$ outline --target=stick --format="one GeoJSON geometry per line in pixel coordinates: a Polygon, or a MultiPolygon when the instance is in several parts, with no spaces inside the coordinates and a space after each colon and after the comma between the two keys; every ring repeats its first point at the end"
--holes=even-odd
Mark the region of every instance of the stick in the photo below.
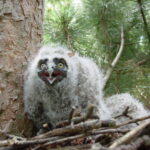
{"type": "Polygon", "coordinates": [[[50,137],[55,136],[70,135],[86,132],[93,129],[97,129],[103,127],[109,127],[116,128],[124,126],[129,124],[139,122],[137,121],[142,121],[148,119],[150,119],[150,115],[148,116],[147,116],[131,120],[128,121],[118,125],[116,125],[115,121],[111,120],[107,120],[103,121],[96,120],[86,121],[86,122],[75,125],[74,124],[74,128],[71,127],[73,126],[68,126],[63,128],[55,129],[46,133],[42,134],[38,136],[32,137],[36,139],[50,137]]]}
{"type": "Polygon", "coordinates": [[[61,144],[65,142],[69,142],[76,139],[87,137],[87,134],[80,134],[78,135],[67,137],[53,141],[50,141],[46,143],[41,146],[40,146],[37,148],[33,150],[41,150],[43,148],[48,146],[49,148],[53,146],[54,145],[56,145],[61,144]]]}
{"type": "Polygon", "coordinates": [[[69,120],[62,121],[57,124],[56,127],[58,128],[70,125],[71,124],[72,125],[73,124],[77,124],[81,122],[83,122],[89,119],[100,119],[98,117],[93,115],[94,108],[96,108],[96,106],[92,104],[89,104],[89,106],[87,110],[86,114],[78,117],[73,117],[73,116],[75,112],[75,108],[73,106],[72,109],[69,115],[69,120]]]}
{"type": "Polygon", "coordinates": [[[123,133],[123,134],[128,132],[131,130],[127,129],[106,129],[102,130],[92,131],[92,133],[90,134],[95,135],[100,134],[113,133],[123,133]]]}
{"type": "Polygon", "coordinates": [[[7,133],[2,130],[0,130],[0,137],[2,137],[6,139],[8,138],[12,139],[13,138],[19,140],[24,140],[27,139],[19,136],[18,136],[10,134],[7,133]]]}
{"type": "MultiPolygon", "coordinates": [[[[65,141],[70,141],[74,139],[80,138],[91,135],[97,135],[109,133],[124,133],[128,132],[128,130],[116,129],[103,129],[95,131],[95,130],[93,131],[92,129],[97,129],[105,126],[114,128],[124,126],[131,123],[135,123],[137,121],[141,121],[150,118],[150,116],[145,116],[147,117],[144,117],[132,120],[122,124],[115,126],[114,122],[110,120],[106,121],[100,121],[94,120],[85,122],[74,126],[74,128],[73,128],[70,126],[64,128],[58,129],[53,130],[41,135],[40,135],[28,140],[23,138],[24,139],[15,140],[17,139],[6,140],[0,141],[0,147],[4,147],[4,146],[16,148],[19,147],[24,148],[33,145],[37,144],[41,144],[48,143],[44,145],[46,145],[59,144],[65,141]],[[70,136],[71,137],[60,137],[57,135],[62,135],[60,136],[66,135],[70,136]],[[80,133],[79,135],[75,135],[73,134],[77,134],[80,133]],[[74,135],[72,136],[69,135],[74,135]],[[47,138],[48,137],[50,138],[47,138]]],[[[143,129],[147,126],[150,125],[150,121],[148,122],[146,122],[146,124],[137,127],[135,131],[135,129],[130,131],[128,136],[125,136],[125,138],[119,142],[117,142],[118,145],[122,144],[122,142],[126,142],[131,139],[143,129]]]]}
{"type": "Polygon", "coordinates": [[[139,118],[127,121],[118,125],[117,126],[117,127],[121,127],[132,123],[138,123],[136,122],[145,120],[150,119],[150,115],[148,116],[146,116],[139,118]]]}
{"type": "Polygon", "coordinates": [[[86,122],[75,125],[74,124],[74,128],[71,127],[73,126],[69,126],[62,128],[55,129],[46,133],[39,135],[34,137],[34,139],[38,139],[43,138],[55,136],[71,135],[81,133],[83,133],[93,129],[97,129],[103,127],[115,127],[116,125],[114,121],[112,120],[101,121],[97,120],[93,120],[89,121],[86,121],[86,122]]]}
{"type": "Polygon", "coordinates": [[[83,122],[89,119],[99,119],[97,118],[93,115],[94,108],[96,108],[96,106],[92,104],[89,104],[86,114],[82,116],[78,117],[76,117],[72,118],[72,120],[73,124],[77,124],[81,122],[83,122]]]}
{"type": "MultiPolygon", "coordinates": [[[[129,108],[131,107],[127,106],[125,110],[119,115],[114,117],[116,119],[123,116],[129,118],[129,119],[133,119],[133,117],[128,114],[129,112],[129,108]]],[[[137,122],[135,123],[138,125],[139,125],[137,122]]]]}
{"type": "Polygon", "coordinates": [[[38,139],[24,140],[20,141],[15,139],[7,140],[0,141],[0,147],[7,146],[28,146],[36,144],[40,144],[55,140],[59,139],[57,138],[59,137],[50,137],[52,138],[38,139]]]}
{"type": "Polygon", "coordinates": [[[132,139],[136,137],[136,135],[137,137],[139,133],[145,128],[149,125],[150,125],[150,121],[148,122],[146,122],[140,125],[126,134],[122,137],[116,140],[110,147],[110,149],[116,148],[118,145],[124,144],[128,142],[132,139]]]}

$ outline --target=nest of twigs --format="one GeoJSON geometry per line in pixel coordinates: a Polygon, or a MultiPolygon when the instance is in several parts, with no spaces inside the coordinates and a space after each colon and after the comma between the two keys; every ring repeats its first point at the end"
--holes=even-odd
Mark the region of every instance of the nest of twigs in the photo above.
{"type": "MultiPolygon", "coordinates": [[[[85,116],[73,117],[73,110],[71,111],[69,119],[65,121],[59,123],[58,128],[39,135],[35,136],[31,138],[26,138],[20,137],[3,132],[0,133],[3,137],[3,140],[0,141],[0,150],[28,150],[47,150],[51,149],[68,150],[150,150],[150,116],[146,116],[141,118],[135,119],[131,119],[127,121],[120,124],[116,124],[114,120],[106,120],[104,121],[96,119],[92,114],[93,108],[91,107],[85,116]],[[144,121],[135,128],[130,130],[124,127],[128,126],[128,125],[133,123],[137,123],[140,121],[144,121]]],[[[43,126],[46,127],[46,125],[43,126]]]]}

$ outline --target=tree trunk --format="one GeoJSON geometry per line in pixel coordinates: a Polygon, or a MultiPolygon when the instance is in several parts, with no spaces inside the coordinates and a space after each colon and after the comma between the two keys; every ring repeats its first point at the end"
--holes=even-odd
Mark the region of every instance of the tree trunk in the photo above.
{"type": "Polygon", "coordinates": [[[140,11],[144,24],[145,35],[146,33],[148,38],[149,44],[150,46],[150,34],[147,21],[146,18],[146,16],[145,16],[142,4],[142,0],[137,0],[139,7],[140,11]]]}
{"type": "Polygon", "coordinates": [[[41,46],[42,34],[43,10],[43,0],[0,0],[0,129],[3,130],[3,129],[7,130],[8,126],[16,121],[16,117],[18,113],[22,112],[24,111],[20,111],[22,104],[23,78],[23,74],[29,57],[41,46]]]}

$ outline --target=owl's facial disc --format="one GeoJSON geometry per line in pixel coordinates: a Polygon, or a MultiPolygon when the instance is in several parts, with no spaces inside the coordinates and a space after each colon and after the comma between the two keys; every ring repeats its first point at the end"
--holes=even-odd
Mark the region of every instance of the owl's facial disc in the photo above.
{"type": "Polygon", "coordinates": [[[67,73],[68,67],[66,61],[62,58],[54,58],[52,62],[51,62],[47,59],[43,59],[39,61],[38,66],[39,71],[38,72],[39,77],[47,84],[49,85],[53,85],[59,82],[65,78],[66,76],[67,78],[67,73]]]}

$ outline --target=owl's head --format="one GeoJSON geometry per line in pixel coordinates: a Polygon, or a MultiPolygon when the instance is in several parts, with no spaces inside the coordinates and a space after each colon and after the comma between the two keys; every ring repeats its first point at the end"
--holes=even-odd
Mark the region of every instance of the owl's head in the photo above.
{"type": "Polygon", "coordinates": [[[65,78],[67,77],[68,66],[66,60],[63,58],[59,57],[55,57],[51,59],[46,58],[40,59],[38,62],[37,69],[38,67],[38,75],[40,78],[42,80],[47,84],[52,86],[61,81],[65,78]]]}

